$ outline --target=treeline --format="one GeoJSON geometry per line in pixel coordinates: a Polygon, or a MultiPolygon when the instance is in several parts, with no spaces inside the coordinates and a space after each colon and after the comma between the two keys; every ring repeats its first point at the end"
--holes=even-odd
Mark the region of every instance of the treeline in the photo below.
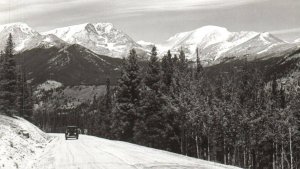
{"type": "Polygon", "coordinates": [[[4,114],[10,116],[16,115],[27,119],[32,121],[33,111],[32,93],[30,84],[27,83],[26,72],[24,67],[17,65],[14,55],[14,44],[10,33],[4,51],[0,53],[0,114],[4,114]]]}
{"type": "Polygon", "coordinates": [[[221,72],[215,77],[208,77],[206,70],[202,67],[198,55],[196,64],[190,64],[186,58],[184,52],[180,51],[179,57],[168,52],[160,61],[157,56],[156,48],[153,48],[151,56],[144,71],[139,65],[135,50],[131,50],[129,55],[124,61],[117,87],[113,93],[108,93],[100,102],[95,119],[99,125],[98,130],[95,135],[108,138],[121,140],[178,153],[203,159],[246,168],[269,168],[294,169],[300,167],[300,141],[299,134],[300,104],[299,79],[287,78],[284,85],[274,76],[272,82],[264,82],[264,73],[254,67],[247,64],[232,69],[228,72],[221,72]]]}

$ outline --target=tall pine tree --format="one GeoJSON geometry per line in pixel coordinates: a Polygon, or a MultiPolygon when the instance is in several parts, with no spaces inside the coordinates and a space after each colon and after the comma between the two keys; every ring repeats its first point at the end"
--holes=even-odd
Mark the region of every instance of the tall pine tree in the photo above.
{"type": "Polygon", "coordinates": [[[138,109],[140,101],[140,91],[141,83],[140,72],[140,68],[138,64],[136,50],[132,49],[127,59],[124,59],[124,64],[122,68],[121,74],[121,78],[119,79],[116,94],[116,101],[115,108],[113,113],[114,117],[113,128],[116,139],[127,141],[133,141],[134,132],[134,128],[138,115],[138,109]]]}
{"type": "Polygon", "coordinates": [[[200,61],[199,50],[197,47],[196,52],[196,79],[198,79],[203,71],[203,68],[200,61]]]}
{"type": "Polygon", "coordinates": [[[13,53],[14,46],[11,33],[9,35],[5,49],[5,53],[3,56],[0,68],[0,112],[2,112],[6,114],[7,115],[11,116],[17,113],[18,108],[17,103],[17,92],[18,94],[17,87],[17,81],[16,64],[13,53]]]}
{"type": "Polygon", "coordinates": [[[166,121],[164,117],[163,106],[166,104],[161,91],[161,72],[160,63],[157,54],[156,47],[153,47],[150,59],[148,65],[144,80],[144,89],[141,95],[142,96],[139,120],[135,129],[135,141],[141,144],[157,148],[165,148],[161,146],[163,145],[163,141],[168,139],[164,138],[166,130],[166,121]]]}
{"type": "Polygon", "coordinates": [[[32,119],[33,111],[33,106],[31,89],[30,85],[27,82],[26,72],[24,68],[21,68],[17,75],[18,79],[17,77],[18,99],[19,114],[22,118],[23,117],[28,120],[30,120],[32,119]]]}
{"type": "Polygon", "coordinates": [[[162,70],[162,75],[163,89],[166,94],[169,90],[172,82],[173,73],[174,69],[172,68],[174,68],[174,64],[175,64],[172,59],[172,56],[170,50],[169,50],[167,54],[168,55],[163,56],[162,61],[162,66],[161,64],[162,70]]]}

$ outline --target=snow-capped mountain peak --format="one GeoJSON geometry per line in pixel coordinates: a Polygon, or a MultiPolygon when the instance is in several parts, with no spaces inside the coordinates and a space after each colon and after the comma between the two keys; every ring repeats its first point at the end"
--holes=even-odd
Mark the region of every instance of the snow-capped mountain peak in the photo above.
{"type": "Polygon", "coordinates": [[[168,39],[164,44],[158,45],[162,53],[166,52],[167,50],[171,50],[175,52],[179,50],[180,49],[184,49],[187,54],[187,55],[191,55],[195,52],[196,48],[205,48],[213,44],[227,41],[232,35],[231,31],[230,33],[226,28],[215,26],[210,26],[212,25],[208,26],[201,27],[191,31],[180,33],[178,33],[168,39]]]}
{"type": "Polygon", "coordinates": [[[300,38],[298,39],[297,39],[293,42],[298,43],[300,42],[300,38]]]}
{"type": "MultiPolygon", "coordinates": [[[[1,25],[0,28],[0,39],[7,39],[9,34],[12,34],[13,40],[14,40],[15,48],[16,51],[20,51],[30,46],[32,39],[37,38],[41,38],[41,35],[36,31],[24,23],[12,23],[10,24],[1,25]]],[[[5,40],[0,42],[0,50],[3,50],[6,44],[6,42],[5,40]]]]}
{"type": "Polygon", "coordinates": [[[140,47],[136,42],[123,32],[117,29],[110,23],[94,23],[96,24],[88,23],[60,28],[58,28],[41,34],[45,35],[53,34],[61,39],[71,44],[79,44],[89,49],[98,54],[111,56],[116,57],[122,57],[119,55],[127,54],[129,50],[134,47],[140,47]]]}
{"type": "Polygon", "coordinates": [[[2,25],[0,25],[0,32],[6,31],[15,35],[16,34],[25,34],[30,36],[34,36],[39,34],[39,33],[30,27],[25,23],[19,22],[15,23],[13,23],[2,25]]]}
{"type": "Polygon", "coordinates": [[[201,54],[201,59],[205,64],[209,64],[222,62],[226,58],[237,58],[245,56],[254,56],[254,58],[259,57],[263,57],[270,54],[271,51],[281,52],[277,50],[288,50],[295,47],[292,43],[291,45],[284,41],[267,32],[263,33],[242,31],[243,32],[231,32],[225,28],[216,26],[204,26],[191,31],[176,34],[167,40],[164,44],[158,45],[160,53],[165,53],[168,49],[174,52],[178,52],[180,49],[184,50],[187,56],[192,59],[195,59],[196,53],[197,48],[201,54]]]}
{"type": "Polygon", "coordinates": [[[167,40],[167,46],[173,46],[184,44],[194,44],[200,42],[202,42],[203,47],[213,43],[217,43],[217,42],[226,40],[231,34],[226,28],[219,27],[215,26],[206,26],[199,28],[192,31],[180,33],[175,34],[175,35],[167,40]]]}
{"type": "Polygon", "coordinates": [[[0,42],[0,51],[3,50],[6,44],[6,38],[7,40],[9,34],[12,34],[12,36],[15,46],[15,51],[18,52],[38,47],[45,47],[60,46],[65,43],[65,42],[54,35],[52,36],[46,36],[42,35],[38,32],[32,28],[27,25],[28,24],[17,22],[19,23],[14,23],[2,25],[0,25],[0,39],[5,39],[0,42]]]}
{"type": "Polygon", "coordinates": [[[114,29],[114,25],[111,23],[98,23],[94,24],[95,28],[102,33],[109,33],[114,29]]]}
{"type": "Polygon", "coordinates": [[[46,32],[41,33],[44,35],[48,35],[51,34],[55,35],[65,41],[73,43],[73,42],[75,43],[77,39],[76,38],[75,36],[79,36],[79,34],[82,36],[84,36],[88,34],[97,34],[97,32],[94,26],[95,25],[93,25],[89,23],[84,23],[86,24],[82,24],[70,26],[59,28],[46,32]]]}
{"type": "MultiPolygon", "coordinates": [[[[145,55],[145,51],[143,48],[124,32],[116,28],[113,24],[109,23],[87,23],[76,25],[59,28],[46,32],[40,33],[30,27],[24,23],[11,23],[13,24],[0,25],[0,39],[6,39],[10,33],[13,35],[13,39],[15,46],[15,51],[20,52],[34,48],[39,47],[45,47],[47,48],[55,46],[56,47],[60,47],[66,45],[78,44],[98,54],[103,55],[120,58],[127,55],[129,50],[133,48],[137,49],[141,55],[145,55]]],[[[6,44],[6,40],[0,42],[0,51],[3,50],[6,44]]]]}
{"type": "Polygon", "coordinates": [[[268,32],[263,32],[265,33],[260,33],[259,36],[259,38],[267,44],[276,43],[280,43],[284,42],[284,41],[276,37],[270,33],[268,32]]]}

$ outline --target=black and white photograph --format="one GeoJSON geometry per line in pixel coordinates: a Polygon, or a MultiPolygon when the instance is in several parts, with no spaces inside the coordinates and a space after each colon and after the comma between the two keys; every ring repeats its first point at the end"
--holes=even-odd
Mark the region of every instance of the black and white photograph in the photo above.
{"type": "Polygon", "coordinates": [[[0,0],[0,169],[300,169],[300,0],[0,0]]]}

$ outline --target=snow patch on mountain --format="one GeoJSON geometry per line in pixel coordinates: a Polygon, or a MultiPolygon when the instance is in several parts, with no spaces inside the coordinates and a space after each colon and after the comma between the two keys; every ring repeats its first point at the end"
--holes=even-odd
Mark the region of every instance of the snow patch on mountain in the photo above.
{"type": "Polygon", "coordinates": [[[296,45],[300,47],[300,38],[298,39],[297,39],[293,42],[296,44],[298,44],[296,45]]]}
{"type": "MultiPolygon", "coordinates": [[[[49,66],[48,69],[54,68],[55,67],[59,69],[60,68],[67,65],[71,62],[71,59],[69,55],[57,54],[59,55],[57,55],[49,60],[48,63],[49,66]]],[[[63,51],[65,53],[69,53],[64,51],[63,51]]]]}
{"type": "Polygon", "coordinates": [[[142,40],[136,42],[147,52],[150,53],[153,47],[156,46],[157,48],[157,50],[162,48],[160,47],[162,46],[159,46],[151,42],[147,42],[142,40]]]}
{"type": "Polygon", "coordinates": [[[276,46],[276,44],[272,44],[272,45],[261,51],[256,54],[262,54],[269,51],[272,47],[276,46]]]}
{"type": "Polygon", "coordinates": [[[136,42],[138,43],[138,44],[142,46],[150,46],[155,45],[155,44],[151,42],[148,42],[141,40],[136,42]]]}
{"type": "Polygon", "coordinates": [[[54,46],[61,47],[65,45],[67,45],[67,43],[56,36],[51,34],[52,35],[47,35],[43,36],[43,39],[41,40],[41,44],[47,47],[52,47],[54,46]]]}
{"type": "Polygon", "coordinates": [[[47,91],[54,90],[63,86],[63,84],[59,82],[52,80],[47,80],[47,81],[37,86],[37,90],[35,91],[47,91]]]}

